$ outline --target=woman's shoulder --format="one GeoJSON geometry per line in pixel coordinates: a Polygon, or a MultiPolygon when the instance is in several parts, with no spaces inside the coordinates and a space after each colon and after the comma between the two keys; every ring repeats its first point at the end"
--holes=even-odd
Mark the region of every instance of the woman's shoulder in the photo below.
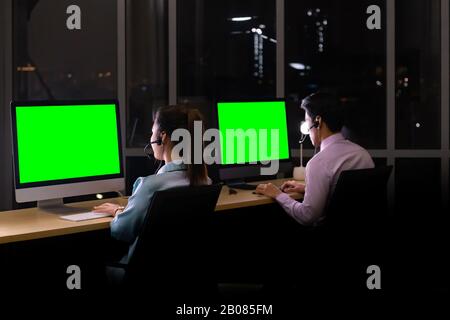
{"type": "MultiPolygon", "coordinates": [[[[133,192],[137,191],[138,188],[144,191],[154,191],[168,188],[178,186],[184,186],[189,184],[189,182],[185,171],[171,171],[158,174],[154,174],[143,177],[137,178],[133,186],[133,192]]],[[[213,182],[211,178],[207,177],[204,185],[211,185],[213,182]]]]}
{"type": "Polygon", "coordinates": [[[135,181],[133,187],[133,192],[135,192],[139,189],[147,190],[150,189],[157,187],[160,181],[161,181],[161,177],[157,177],[162,175],[159,175],[153,174],[146,176],[142,177],[138,177],[135,181]]]}
{"type": "Polygon", "coordinates": [[[142,184],[147,186],[152,185],[154,185],[164,181],[168,179],[170,179],[171,174],[170,173],[172,172],[163,172],[165,173],[155,174],[150,175],[143,177],[141,177],[142,181],[142,184]]]}

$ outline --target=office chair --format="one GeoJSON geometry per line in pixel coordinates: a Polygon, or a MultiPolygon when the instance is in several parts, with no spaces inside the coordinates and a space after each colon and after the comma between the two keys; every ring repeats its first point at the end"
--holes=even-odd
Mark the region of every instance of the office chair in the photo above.
{"type": "MultiPolygon", "coordinates": [[[[383,166],[369,169],[349,170],[341,172],[333,194],[326,207],[324,224],[313,232],[312,241],[315,245],[313,251],[320,256],[319,263],[324,269],[318,268],[322,274],[333,273],[332,278],[340,280],[338,286],[353,286],[353,288],[365,288],[366,270],[370,264],[383,264],[384,245],[387,241],[388,214],[387,201],[387,183],[393,168],[392,166],[383,166]]],[[[330,278],[326,280],[331,285],[330,278]]]]}
{"type": "Polygon", "coordinates": [[[158,295],[159,301],[180,301],[186,303],[191,299],[213,296],[216,286],[214,271],[213,242],[213,214],[221,189],[221,185],[211,185],[209,186],[179,187],[156,192],[153,197],[145,219],[134,251],[125,270],[123,289],[132,294],[142,294],[146,297],[158,295]]]}
{"type": "Polygon", "coordinates": [[[359,232],[367,234],[367,230],[362,227],[373,230],[377,227],[380,227],[381,219],[387,212],[387,183],[393,168],[392,166],[384,166],[369,169],[349,170],[341,172],[339,177],[333,194],[325,210],[325,228],[342,228],[349,229],[350,233],[359,232]]]}
{"type": "Polygon", "coordinates": [[[366,272],[368,266],[374,264],[382,264],[385,259],[383,243],[387,240],[386,230],[388,225],[387,214],[387,183],[392,170],[392,166],[385,166],[368,169],[350,170],[341,172],[333,193],[325,209],[325,219],[320,226],[309,227],[299,226],[296,231],[296,240],[291,242],[291,246],[295,242],[295,248],[291,250],[293,259],[291,265],[295,267],[296,273],[290,280],[301,294],[306,294],[322,292],[342,292],[346,289],[367,291],[366,280],[368,276],[366,272]]]}

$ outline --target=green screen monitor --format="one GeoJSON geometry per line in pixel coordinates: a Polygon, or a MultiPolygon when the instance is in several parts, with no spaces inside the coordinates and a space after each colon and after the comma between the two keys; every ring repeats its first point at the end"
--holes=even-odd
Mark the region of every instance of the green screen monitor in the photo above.
{"type": "Polygon", "coordinates": [[[268,161],[278,161],[281,165],[290,164],[290,158],[285,100],[275,99],[274,100],[256,101],[223,101],[217,103],[217,110],[218,128],[221,134],[220,151],[220,166],[219,173],[221,180],[240,180],[244,178],[259,176],[261,175],[261,166],[268,161]]]}
{"type": "Polygon", "coordinates": [[[12,102],[12,121],[13,149],[15,173],[15,190],[17,202],[40,201],[44,204],[46,200],[104,192],[124,190],[124,184],[119,109],[117,101],[58,101],[12,102]]]}

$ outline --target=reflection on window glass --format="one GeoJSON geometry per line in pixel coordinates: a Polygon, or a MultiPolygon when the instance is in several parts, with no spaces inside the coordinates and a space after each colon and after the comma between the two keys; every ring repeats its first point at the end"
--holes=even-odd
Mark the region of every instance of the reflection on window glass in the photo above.
{"type": "Polygon", "coordinates": [[[396,148],[407,149],[440,149],[440,144],[440,19],[440,0],[397,0],[396,5],[396,148]]]}
{"type": "MultiPolygon", "coordinates": [[[[286,40],[285,57],[286,95],[291,101],[289,109],[290,117],[295,124],[302,120],[304,114],[298,107],[305,96],[318,90],[336,93],[347,110],[348,116],[346,135],[354,141],[368,148],[386,148],[386,85],[385,81],[386,57],[386,48],[385,1],[347,0],[308,0],[304,1],[286,0],[286,26],[285,30],[286,40]],[[369,16],[366,12],[369,5],[378,5],[381,10],[381,30],[369,30],[366,25],[366,21],[369,16]]],[[[291,138],[299,136],[298,125],[292,124],[291,138]]]]}
{"type": "Polygon", "coordinates": [[[69,30],[65,24],[70,15],[65,12],[74,1],[62,0],[14,0],[14,47],[13,51],[14,67],[14,98],[22,100],[83,99],[116,98],[117,94],[117,25],[116,2],[108,0],[78,0],[76,4],[81,8],[81,29],[69,30]]]}
{"type": "Polygon", "coordinates": [[[128,98],[127,119],[127,147],[140,147],[148,143],[152,125],[152,114],[157,108],[168,104],[168,18],[167,0],[127,0],[127,94],[128,98]]]}
{"type": "Polygon", "coordinates": [[[184,0],[178,2],[178,95],[180,101],[200,105],[208,118],[213,107],[212,103],[218,99],[232,99],[262,97],[275,97],[275,56],[276,50],[275,27],[275,0],[235,0],[219,1],[197,0],[184,0]]]}

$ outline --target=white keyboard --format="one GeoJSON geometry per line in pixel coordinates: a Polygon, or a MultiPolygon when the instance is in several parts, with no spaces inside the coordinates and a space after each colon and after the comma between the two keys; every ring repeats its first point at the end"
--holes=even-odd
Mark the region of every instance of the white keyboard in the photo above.
{"type": "Polygon", "coordinates": [[[87,213],[72,214],[68,215],[60,216],[60,218],[71,221],[81,221],[95,219],[107,217],[113,215],[106,213],[101,213],[89,212],[85,212],[87,213]]]}

